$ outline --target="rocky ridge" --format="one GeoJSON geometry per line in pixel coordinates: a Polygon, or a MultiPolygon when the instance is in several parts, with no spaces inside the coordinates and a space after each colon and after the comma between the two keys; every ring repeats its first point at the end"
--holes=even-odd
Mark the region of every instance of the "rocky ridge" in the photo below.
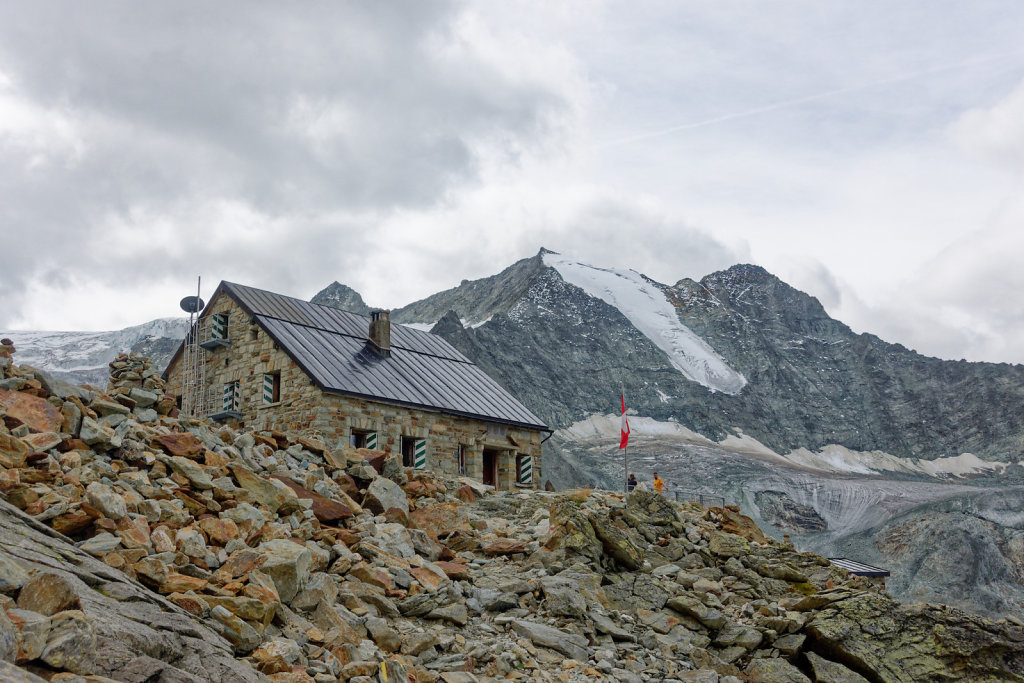
{"type": "Polygon", "coordinates": [[[0,351],[0,672],[5,680],[39,681],[464,681],[509,679],[553,681],[875,681],[1024,680],[1024,626],[969,616],[944,606],[904,606],[822,558],[766,537],[734,508],[678,504],[640,488],[629,496],[599,491],[494,493],[469,480],[453,481],[407,468],[373,450],[328,451],[313,435],[254,432],[178,417],[153,365],[141,357],[119,356],[105,392],[72,387],[12,361],[10,345],[0,351]]]}

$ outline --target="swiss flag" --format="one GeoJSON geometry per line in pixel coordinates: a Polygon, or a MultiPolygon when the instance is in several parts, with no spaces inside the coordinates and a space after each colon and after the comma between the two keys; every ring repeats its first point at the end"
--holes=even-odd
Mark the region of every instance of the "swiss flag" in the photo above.
{"type": "Polygon", "coordinates": [[[628,444],[628,440],[630,432],[629,424],[626,415],[626,410],[624,398],[624,393],[620,394],[621,400],[621,424],[620,449],[625,449],[628,444]]]}

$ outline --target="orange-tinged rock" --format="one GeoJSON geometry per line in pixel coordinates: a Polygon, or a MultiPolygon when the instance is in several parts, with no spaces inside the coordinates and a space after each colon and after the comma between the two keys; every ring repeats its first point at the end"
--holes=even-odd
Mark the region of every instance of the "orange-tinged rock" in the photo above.
{"type": "Polygon", "coordinates": [[[229,579],[244,575],[259,567],[265,560],[264,554],[251,549],[242,549],[231,554],[218,571],[218,574],[222,572],[227,574],[229,579]]]}
{"type": "Polygon", "coordinates": [[[65,610],[76,609],[79,605],[79,598],[75,593],[73,585],[63,577],[57,574],[43,573],[32,576],[20,589],[17,604],[19,608],[50,616],[65,610]]]}
{"type": "Polygon", "coordinates": [[[394,589],[394,584],[390,574],[382,570],[373,567],[361,561],[350,570],[349,575],[364,583],[382,588],[386,591],[390,591],[394,589]]]}
{"type": "Polygon", "coordinates": [[[204,461],[206,466],[222,468],[226,467],[230,461],[229,459],[214,452],[207,449],[204,453],[204,461]]]}
{"type": "Polygon", "coordinates": [[[202,441],[194,435],[186,432],[187,433],[175,433],[160,435],[153,439],[153,445],[158,446],[171,455],[185,457],[196,460],[207,451],[202,441]]]}
{"type": "Polygon", "coordinates": [[[79,510],[62,514],[52,519],[52,528],[59,533],[70,536],[75,535],[87,529],[93,523],[93,517],[83,511],[79,510]]]}
{"type": "Polygon", "coordinates": [[[416,567],[409,570],[409,572],[427,591],[432,592],[436,591],[441,585],[447,583],[444,579],[434,572],[422,567],[416,567]]]}
{"type": "Polygon", "coordinates": [[[32,450],[24,441],[12,435],[5,431],[0,431],[0,464],[6,467],[21,467],[25,465],[26,457],[32,450]]]}
{"type": "Polygon", "coordinates": [[[6,408],[6,413],[8,420],[12,418],[27,426],[31,432],[58,432],[63,418],[61,412],[46,400],[23,392],[18,392],[0,389],[0,407],[6,408]]]}
{"type": "Polygon", "coordinates": [[[426,494],[426,487],[422,481],[409,481],[402,487],[409,498],[416,498],[426,494]]]}
{"type": "Polygon", "coordinates": [[[434,564],[442,569],[451,580],[469,580],[471,576],[468,565],[445,561],[438,561],[434,564]]]}
{"type": "Polygon", "coordinates": [[[476,499],[475,493],[471,487],[467,485],[464,485],[455,491],[454,496],[467,503],[473,503],[476,499]]]}
{"type": "Polygon", "coordinates": [[[212,517],[207,517],[199,521],[199,526],[207,536],[209,541],[217,545],[224,546],[230,541],[239,537],[239,531],[235,522],[229,519],[223,519],[212,517]]]}
{"type": "Polygon", "coordinates": [[[469,533],[471,529],[467,513],[462,508],[462,503],[447,502],[415,510],[409,514],[409,523],[411,527],[423,530],[435,539],[459,531],[469,533]]]}
{"type": "Polygon", "coordinates": [[[305,488],[286,477],[273,474],[273,478],[279,481],[296,493],[298,499],[309,499],[313,501],[313,513],[321,523],[332,524],[338,521],[352,517],[354,513],[348,506],[305,488]]]}
{"type": "Polygon", "coordinates": [[[751,518],[741,514],[735,506],[708,508],[703,517],[708,520],[713,513],[721,516],[721,531],[741,536],[747,540],[762,544],[767,542],[765,535],[751,518]]]}
{"type": "Polygon", "coordinates": [[[207,580],[189,576],[171,571],[167,580],[158,588],[159,592],[165,594],[179,592],[184,593],[188,591],[200,591],[207,586],[208,582],[207,580]]]}
{"type": "Polygon", "coordinates": [[[150,530],[148,522],[145,518],[139,518],[133,519],[126,516],[116,521],[117,527],[116,535],[121,538],[122,545],[126,548],[140,548],[150,546],[150,530]]]}
{"type": "Polygon", "coordinates": [[[58,446],[63,440],[61,436],[55,432],[39,432],[25,436],[22,440],[33,450],[39,452],[45,452],[58,446]]]}
{"type": "Polygon", "coordinates": [[[177,605],[186,611],[196,616],[201,616],[209,610],[209,606],[203,598],[197,595],[180,593],[172,593],[166,597],[168,600],[177,605]]]}
{"type": "Polygon", "coordinates": [[[486,544],[482,548],[484,553],[491,556],[508,555],[517,554],[526,552],[526,546],[524,542],[514,540],[505,538],[500,538],[490,543],[486,544]]]}

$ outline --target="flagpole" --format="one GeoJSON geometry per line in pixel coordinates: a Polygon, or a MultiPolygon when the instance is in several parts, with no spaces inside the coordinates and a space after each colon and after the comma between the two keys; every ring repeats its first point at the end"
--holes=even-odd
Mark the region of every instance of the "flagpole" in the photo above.
{"type": "MultiPolygon", "coordinates": [[[[628,440],[623,448],[624,476],[624,495],[628,495],[629,491],[628,452],[628,440]]],[[[620,395],[622,402],[622,407],[623,417],[625,414],[624,391],[624,383],[620,387],[620,395]]]]}

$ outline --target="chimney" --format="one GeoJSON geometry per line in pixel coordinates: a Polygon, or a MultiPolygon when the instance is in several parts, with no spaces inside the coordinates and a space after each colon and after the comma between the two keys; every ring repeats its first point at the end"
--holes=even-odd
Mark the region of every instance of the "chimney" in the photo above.
{"type": "Polygon", "coordinates": [[[389,310],[378,310],[371,312],[370,317],[369,336],[369,340],[379,354],[386,357],[390,356],[390,331],[389,310]]]}

